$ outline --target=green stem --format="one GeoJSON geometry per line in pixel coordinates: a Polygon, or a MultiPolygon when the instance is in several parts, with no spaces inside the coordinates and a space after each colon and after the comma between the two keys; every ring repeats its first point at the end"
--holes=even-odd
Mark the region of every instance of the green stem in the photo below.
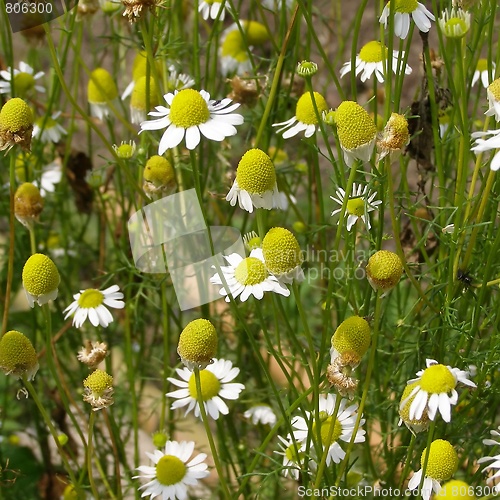
{"type": "Polygon", "coordinates": [[[92,441],[95,418],[95,412],[91,411],[89,419],[88,434],[88,438],[86,462],[87,468],[88,477],[92,493],[95,498],[99,498],[99,494],[97,489],[95,483],[93,476],[93,465],[92,461],[93,451],[93,439],[92,441]]]}

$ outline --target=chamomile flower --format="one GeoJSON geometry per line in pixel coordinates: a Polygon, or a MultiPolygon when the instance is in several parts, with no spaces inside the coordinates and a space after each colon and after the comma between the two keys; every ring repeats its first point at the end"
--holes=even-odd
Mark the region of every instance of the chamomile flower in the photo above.
{"type": "Polygon", "coordinates": [[[180,335],[177,350],[182,362],[192,372],[195,368],[204,369],[212,363],[212,359],[216,356],[218,339],[216,330],[212,323],[208,320],[201,318],[192,321],[184,328],[180,335]]]}
{"type": "Polygon", "coordinates": [[[131,95],[130,104],[130,113],[131,123],[135,124],[139,124],[147,118],[147,110],[160,104],[157,95],[157,87],[154,78],[150,77],[148,82],[147,76],[143,76],[136,81],[131,95]],[[149,103],[149,108],[146,107],[149,103]]]}
{"type": "Polygon", "coordinates": [[[241,159],[237,168],[236,177],[226,199],[233,207],[238,202],[241,209],[245,210],[252,213],[254,208],[264,208],[268,210],[275,208],[286,209],[286,199],[279,192],[277,186],[275,169],[274,165],[269,156],[260,149],[254,148],[246,152],[241,159]]]}
{"type": "MultiPolygon", "coordinates": [[[[427,465],[423,485],[421,491],[421,495],[424,500],[429,500],[433,491],[436,495],[440,492],[441,488],[440,482],[449,480],[456,471],[458,466],[458,456],[453,446],[447,440],[437,439],[431,443],[427,461],[427,465]]],[[[422,468],[414,474],[408,484],[408,490],[416,490],[420,484],[422,476],[422,468]]],[[[426,459],[427,451],[426,447],[421,456],[421,466],[423,467],[426,459]]]]}
{"type": "Polygon", "coordinates": [[[486,116],[494,116],[496,121],[500,121],[500,78],[496,78],[487,88],[487,96],[489,104],[489,109],[485,113],[486,116]]]}
{"type": "Polygon", "coordinates": [[[90,106],[91,115],[101,120],[110,114],[108,103],[117,97],[118,93],[116,85],[110,73],[103,68],[97,68],[91,73],[87,88],[88,101],[90,106]]]}
{"type": "Polygon", "coordinates": [[[276,422],[277,418],[274,412],[269,405],[257,405],[250,408],[244,412],[243,416],[251,421],[255,425],[259,424],[273,426],[276,422]]]}
{"type": "Polygon", "coordinates": [[[475,140],[475,145],[470,149],[476,153],[481,153],[489,151],[494,150],[496,151],[491,161],[490,166],[491,170],[496,171],[500,168],[500,130],[489,130],[484,132],[475,132],[471,135],[475,140]],[[489,138],[485,139],[483,138],[490,136],[489,138]]]}
{"type": "Polygon", "coordinates": [[[209,17],[214,20],[218,17],[220,21],[224,21],[226,8],[222,1],[214,0],[202,0],[199,4],[198,10],[201,14],[204,20],[208,20],[209,17]]]}
{"type": "Polygon", "coordinates": [[[83,382],[84,388],[83,400],[92,406],[93,411],[97,411],[108,407],[114,403],[113,394],[114,391],[113,386],[113,377],[103,370],[95,369],[83,382]]]}
{"type": "MultiPolygon", "coordinates": [[[[356,76],[361,75],[361,81],[364,82],[370,78],[375,72],[375,76],[380,83],[383,83],[387,65],[388,53],[388,48],[378,41],[370,41],[362,47],[359,53],[356,57],[355,66],[355,72],[356,76]]],[[[392,70],[397,75],[400,65],[400,59],[404,58],[404,52],[393,51],[392,60],[392,70]]],[[[351,71],[352,64],[349,60],[341,67],[340,76],[342,77],[351,71]]],[[[412,70],[406,63],[404,70],[405,74],[411,74],[412,70]]]]}
{"type": "Polygon", "coordinates": [[[436,361],[431,359],[427,359],[426,362],[427,369],[417,372],[417,378],[408,381],[408,385],[418,381],[418,383],[405,399],[400,402],[400,410],[404,408],[408,400],[414,397],[409,410],[409,420],[415,419],[420,420],[426,410],[429,420],[433,421],[439,411],[444,421],[449,423],[451,419],[451,406],[457,404],[458,398],[456,387],[459,383],[475,389],[476,385],[468,379],[468,372],[440,364],[436,361]]]}
{"type": "Polygon", "coordinates": [[[187,150],[192,150],[197,147],[200,141],[200,134],[211,140],[220,141],[237,133],[235,126],[243,123],[243,115],[232,113],[241,105],[227,98],[220,100],[210,100],[210,94],[204,90],[198,91],[191,89],[185,89],[174,93],[165,94],[164,98],[169,107],[158,106],[148,115],[159,118],[141,123],[141,133],[145,130],[157,130],[166,129],[159,143],[158,155],[162,155],[167,149],[176,147],[185,136],[187,150]]]}
{"type": "Polygon", "coordinates": [[[225,301],[229,303],[229,294],[235,299],[239,296],[243,303],[252,295],[259,300],[263,299],[264,292],[273,292],[278,293],[286,297],[290,296],[290,290],[280,283],[278,279],[269,273],[265,266],[261,248],[253,249],[249,257],[245,258],[236,253],[224,257],[230,266],[221,266],[221,270],[224,276],[228,291],[218,273],[213,276],[210,280],[211,284],[224,285],[219,291],[220,295],[225,296],[225,301]]]}
{"type": "Polygon", "coordinates": [[[449,38],[463,38],[470,29],[471,17],[470,13],[458,7],[453,7],[450,9],[444,9],[438,21],[438,25],[445,36],[449,38]]]}
{"type": "Polygon", "coordinates": [[[414,434],[420,432],[427,430],[430,424],[430,422],[427,409],[424,410],[420,418],[410,418],[409,414],[411,406],[415,397],[415,393],[410,398],[409,396],[418,385],[418,382],[414,382],[410,384],[407,384],[401,397],[399,410],[400,420],[398,425],[405,424],[414,434]]]}
{"type": "MultiPolygon", "coordinates": [[[[205,369],[199,371],[201,387],[201,397],[204,403],[206,413],[215,420],[219,419],[220,414],[225,415],[229,414],[229,408],[223,399],[234,400],[238,399],[240,393],[245,387],[243,384],[231,382],[238,376],[240,369],[233,366],[231,361],[222,359],[214,359],[212,364],[208,365],[205,369]]],[[[195,377],[195,373],[188,368],[176,369],[177,375],[182,379],[180,380],[170,377],[166,379],[181,389],[166,394],[166,396],[177,399],[171,404],[171,409],[183,408],[187,406],[186,415],[194,409],[194,415],[201,418],[195,377]]]]}
{"type": "Polygon", "coordinates": [[[195,81],[190,75],[178,72],[174,65],[170,65],[168,69],[168,75],[166,83],[166,91],[171,92],[178,91],[190,88],[194,85],[195,81]]]}
{"type": "Polygon", "coordinates": [[[47,303],[51,300],[56,300],[58,293],[58,288],[60,281],[60,275],[54,263],[48,256],[38,253],[31,255],[23,267],[22,276],[23,288],[25,289],[26,297],[31,308],[33,309],[35,302],[41,306],[47,303]]]}
{"type": "MultiPolygon", "coordinates": [[[[348,198],[346,209],[346,213],[348,214],[346,224],[348,232],[350,231],[356,222],[360,219],[364,222],[369,231],[371,228],[370,219],[368,215],[369,213],[374,211],[382,202],[381,200],[375,200],[376,192],[372,193],[368,188],[368,186],[357,185],[354,183],[352,187],[352,194],[348,198]]],[[[340,212],[346,196],[346,191],[340,187],[336,191],[335,196],[330,196],[331,199],[339,204],[340,208],[334,210],[331,215],[335,215],[340,212]]],[[[337,221],[337,225],[341,221],[337,221]]]]}
{"type": "MultiPolygon", "coordinates": [[[[488,456],[478,459],[479,464],[490,462],[488,465],[486,465],[482,472],[488,471],[495,471],[493,475],[488,477],[487,483],[497,482],[495,481],[500,475],[500,454],[493,456],[488,456]]],[[[490,433],[492,437],[498,439],[484,439],[483,442],[484,445],[492,446],[496,446],[500,445],[500,432],[497,430],[491,430],[490,433]]],[[[500,426],[498,429],[500,430],[500,426]]]]}
{"type": "Polygon", "coordinates": [[[377,129],[373,119],[362,106],[353,101],[345,101],[340,104],[336,110],[325,115],[327,122],[331,122],[330,113],[333,114],[333,121],[336,126],[337,135],[344,155],[344,160],[347,166],[351,166],[355,160],[368,161],[372,155],[377,136],[377,129]]]}
{"type": "MultiPolygon", "coordinates": [[[[410,14],[417,27],[422,32],[427,33],[431,27],[431,21],[435,21],[434,15],[421,3],[416,0],[396,0],[393,8],[394,14],[394,35],[404,40],[408,35],[410,24],[410,14]]],[[[391,7],[391,2],[389,1],[384,8],[380,17],[380,22],[386,29],[389,23],[389,18],[391,7]]]]}
{"type": "Polygon", "coordinates": [[[4,334],[0,339],[0,369],[7,375],[12,375],[18,378],[26,376],[27,380],[32,380],[35,376],[38,370],[39,366],[37,354],[29,338],[15,329],[4,334]]]}
{"type": "Polygon", "coordinates": [[[52,142],[53,143],[57,143],[61,140],[62,136],[67,135],[67,131],[56,121],[62,113],[59,111],[52,114],[50,118],[42,117],[37,119],[34,124],[32,137],[39,137],[40,141],[44,143],[52,142]]]}
{"type": "MultiPolygon", "coordinates": [[[[44,72],[40,72],[34,73],[34,69],[24,62],[20,62],[19,69],[15,69],[13,70],[15,94],[22,97],[29,93],[33,89],[41,93],[45,93],[45,88],[35,82],[44,76],[44,72]]],[[[0,94],[5,94],[7,93],[12,95],[12,79],[11,68],[7,68],[9,69],[0,71],[0,77],[4,80],[0,80],[0,94]]]]}
{"type": "Polygon", "coordinates": [[[39,221],[39,216],[43,210],[44,202],[39,190],[33,183],[25,182],[18,187],[14,195],[14,213],[18,221],[30,230],[34,227],[34,223],[39,221]]]}
{"type": "Polygon", "coordinates": [[[133,478],[147,479],[147,483],[138,488],[143,491],[141,497],[149,496],[153,498],[160,497],[164,500],[186,500],[188,496],[188,487],[197,485],[198,481],[209,475],[208,467],[205,461],[207,455],[203,453],[197,454],[191,459],[195,446],[195,442],[186,442],[167,441],[163,452],[157,449],[152,453],[145,452],[155,466],[140,465],[137,469],[141,474],[133,478]]]}
{"type": "Polygon", "coordinates": [[[114,319],[106,306],[117,309],[121,309],[126,305],[123,301],[124,294],[119,291],[119,285],[114,285],[102,291],[95,289],[82,290],[73,296],[75,300],[62,312],[66,313],[64,320],[73,315],[73,325],[79,329],[88,318],[91,323],[95,327],[99,325],[106,328],[114,319]]]}
{"type": "Polygon", "coordinates": [[[374,290],[383,292],[382,297],[388,294],[388,292],[398,284],[403,272],[403,264],[399,256],[394,252],[386,250],[379,250],[372,255],[369,259],[366,268],[366,275],[369,282],[374,290]]]}
{"type": "MultiPolygon", "coordinates": [[[[487,59],[482,58],[479,59],[474,72],[471,84],[473,87],[480,79],[484,88],[487,88],[492,80],[488,68],[488,63],[487,59]]],[[[491,63],[492,74],[495,74],[496,66],[494,62],[491,63]]]]}
{"type": "Polygon", "coordinates": [[[377,147],[379,154],[378,160],[379,161],[389,154],[392,160],[399,155],[408,144],[410,139],[407,119],[403,115],[396,113],[392,113],[380,137],[377,142],[377,147]]]}
{"type": "MultiPolygon", "coordinates": [[[[284,139],[291,138],[304,130],[304,137],[311,137],[316,131],[316,127],[318,124],[318,116],[315,110],[310,92],[305,92],[299,99],[296,106],[295,116],[284,122],[276,123],[271,126],[278,127],[277,132],[282,133],[284,139]]],[[[327,103],[322,95],[317,92],[313,92],[314,100],[319,116],[328,109],[327,103]]]]}
{"type": "MultiPolygon", "coordinates": [[[[307,447],[307,441],[316,441],[318,433],[318,426],[320,427],[321,443],[321,448],[328,448],[326,463],[328,467],[332,462],[339,463],[343,460],[346,455],[338,440],[349,443],[352,439],[357,416],[358,405],[355,403],[347,407],[347,401],[343,399],[341,400],[336,418],[333,421],[333,414],[335,410],[336,402],[336,396],[332,394],[325,395],[320,396],[319,401],[320,420],[316,422],[313,412],[306,411],[306,418],[299,416],[295,417],[292,421],[292,427],[295,429],[293,434],[296,440],[301,443],[300,451],[304,451],[307,447]],[[310,436],[309,428],[312,431],[310,436]],[[311,419],[313,423],[308,423],[311,419]]],[[[365,431],[360,427],[365,424],[365,419],[361,419],[360,424],[354,439],[354,443],[360,443],[365,441],[365,431]]],[[[314,453],[315,446],[310,446],[311,453],[314,453]]]]}
{"type": "MultiPolygon", "coordinates": [[[[276,454],[283,456],[283,467],[281,472],[284,477],[288,476],[297,481],[299,480],[300,474],[303,470],[305,466],[305,451],[301,449],[301,444],[289,434],[286,439],[279,435],[278,435],[280,451],[275,451],[276,454]]],[[[314,469],[316,464],[312,461],[309,461],[308,464],[310,468],[314,469]]]]}
{"type": "Polygon", "coordinates": [[[13,147],[18,145],[26,151],[30,151],[34,121],[33,112],[26,102],[20,98],[11,98],[3,105],[0,111],[0,151],[6,150],[8,151],[13,147]]]}

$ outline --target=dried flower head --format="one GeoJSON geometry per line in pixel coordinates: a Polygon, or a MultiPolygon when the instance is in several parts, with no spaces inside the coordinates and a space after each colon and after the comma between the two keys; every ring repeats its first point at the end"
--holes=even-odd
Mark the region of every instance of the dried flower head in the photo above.
{"type": "Polygon", "coordinates": [[[19,98],[12,98],[5,103],[0,111],[0,151],[5,150],[10,150],[13,146],[18,145],[25,150],[30,151],[31,142],[34,122],[34,117],[31,109],[23,99],[19,98]]]}
{"type": "Polygon", "coordinates": [[[81,348],[77,355],[77,359],[91,368],[95,367],[104,360],[108,352],[108,347],[106,343],[94,341],[86,340],[84,347],[81,348]]]}
{"type": "Polygon", "coordinates": [[[114,402],[113,397],[113,377],[103,370],[98,369],[93,372],[84,380],[83,384],[85,388],[83,400],[92,406],[94,411],[109,407],[114,402]]]}
{"type": "Polygon", "coordinates": [[[25,182],[19,186],[14,195],[14,213],[19,222],[29,229],[33,228],[35,222],[38,222],[39,216],[43,209],[44,203],[38,187],[31,183],[25,182]]]}
{"type": "Polygon", "coordinates": [[[124,17],[128,17],[130,23],[136,22],[141,16],[143,10],[148,10],[154,13],[155,8],[161,3],[161,0],[122,0],[122,3],[125,7],[123,14],[124,17]]]}

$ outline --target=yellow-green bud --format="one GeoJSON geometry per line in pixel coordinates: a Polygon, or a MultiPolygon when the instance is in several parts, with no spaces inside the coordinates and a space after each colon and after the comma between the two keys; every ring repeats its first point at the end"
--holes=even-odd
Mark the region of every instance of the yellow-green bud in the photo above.
{"type": "Polygon", "coordinates": [[[357,316],[351,316],[345,320],[339,325],[331,339],[332,346],[340,355],[349,354],[355,356],[359,362],[369,348],[371,337],[371,332],[369,324],[364,318],[357,316]]]}
{"type": "Polygon", "coordinates": [[[153,443],[156,448],[163,448],[168,440],[168,435],[164,432],[159,431],[154,433],[152,439],[153,443]]]}
{"type": "Polygon", "coordinates": [[[114,143],[113,148],[118,158],[124,159],[128,159],[132,158],[135,153],[136,149],[136,145],[134,141],[130,140],[129,142],[122,141],[119,147],[114,143]]]}
{"type": "Polygon", "coordinates": [[[23,99],[19,98],[12,98],[5,103],[0,111],[0,150],[8,150],[17,144],[23,149],[28,151],[30,150],[34,121],[34,117],[31,109],[23,99]]]}
{"type": "Polygon", "coordinates": [[[48,256],[38,253],[31,256],[25,263],[22,273],[23,286],[25,290],[28,301],[31,307],[34,307],[34,301],[41,305],[46,303],[50,300],[55,300],[57,297],[60,278],[57,268],[52,260],[48,256]]]}
{"type": "Polygon", "coordinates": [[[180,335],[177,351],[183,363],[191,370],[195,368],[204,369],[209,365],[215,356],[217,351],[218,339],[216,329],[210,321],[201,318],[191,321],[184,329],[180,335]]]}
{"type": "Polygon", "coordinates": [[[318,69],[318,65],[316,63],[309,61],[303,61],[298,63],[297,67],[297,71],[298,75],[304,77],[308,77],[312,76],[316,73],[318,69]]]}
{"type": "Polygon", "coordinates": [[[25,335],[18,331],[13,330],[4,334],[0,340],[0,368],[8,375],[12,375],[19,378],[25,376],[29,380],[33,379],[39,367],[37,355],[35,350],[30,340],[25,335]]]}
{"type": "Polygon", "coordinates": [[[397,285],[403,273],[403,266],[401,260],[398,255],[393,252],[385,250],[380,250],[371,256],[368,262],[366,269],[368,279],[373,288],[380,291],[387,292],[397,285]]]}

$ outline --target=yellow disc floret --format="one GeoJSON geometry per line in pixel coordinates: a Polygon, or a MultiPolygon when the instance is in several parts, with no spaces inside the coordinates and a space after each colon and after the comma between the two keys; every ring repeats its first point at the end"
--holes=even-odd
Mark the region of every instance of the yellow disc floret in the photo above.
{"type": "MultiPolygon", "coordinates": [[[[456,452],[452,445],[446,440],[439,439],[432,442],[430,446],[430,450],[425,475],[438,481],[448,480],[456,472],[458,465],[458,457],[456,452]]],[[[427,449],[426,447],[421,456],[421,464],[423,468],[425,460],[427,449]]]]}
{"type": "Polygon", "coordinates": [[[371,339],[371,332],[369,324],[364,318],[357,316],[351,316],[345,320],[339,325],[331,339],[332,347],[341,354],[350,353],[355,353],[359,360],[361,359],[368,349],[371,339]]]}
{"type": "Polygon", "coordinates": [[[488,87],[488,92],[493,96],[495,100],[500,101],[500,78],[498,78],[492,82],[488,87]]]}
{"type": "Polygon", "coordinates": [[[387,291],[393,288],[400,280],[403,270],[403,266],[401,260],[398,255],[393,252],[384,250],[380,250],[371,256],[368,262],[366,269],[367,275],[371,285],[377,290],[387,291]]]}
{"type": "Polygon", "coordinates": [[[13,330],[4,334],[0,340],[0,369],[8,375],[12,375],[19,378],[26,376],[28,380],[33,379],[37,371],[39,366],[36,352],[30,340],[25,335],[18,331],[13,330]]]}
{"type": "Polygon", "coordinates": [[[328,109],[327,103],[322,95],[317,92],[313,93],[314,97],[314,101],[316,105],[318,113],[317,115],[315,110],[310,92],[305,92],[299,99],[296,106],[296,116],[297,120],[307,125],[318,125],[318,114],[321,118],[322,113],[328,109]]]}
{"type": "Polygon", "coordinates": [[[260,149],[254,148],[246,152],[241,159],[238,165],[236,175],[236,180],[240,189],[244,190],[251,194],[256,194],[261,195],[269,191],[273,191],[276,184],[276,175],[274,165],[269,156],[260,149]]]}
{"type": "Polygon", "coordinates": [[[395,0],[395,2],[394,11],[400,13],[407,13],[409,14],[413,12],[417,9],[418,5],[418,1],[416,0],[395,0]]]}
{"type": "Polygon", "coordinates": [[[362,47],[359,53],[359,57],[362,61],[370,63],[377,63],[382,61],[386,59],[386,55],[387,51],[386,47],[378,41],[370,41],[362,47]]]}
{"type": "Polygon", "coordinates": [[[183,362],[189,369],[199,368],[204,369],[207,365],[211,363],[212,359],[216,355],[218,342],[217,331],[211,322],[205,319],[197,319],[190,322],[181,333],[178,344],[177,351],[183,362]]]}
{"type": "Polygon", "coordinates": [[[148,159],[144,168],[143,176],[145,180],[151,183],[156,187],[163,187],[172,183],[175,178],[174,170],[170,162],[165,158],[158,155],[154,155],[148,159]]]}
{"type": "Polygon", "coordinates": [[[267,272],[263,262],[259,259],[255,257],[247,257],[235,268],[235,278],[241,285],[246,286],[256,285],[265,281],[267,277],[267,272]]]}
{"type": "Polygon", "coordinates": [[[186,129],[193,126],[199,125],[208,121],[210,117],[210,113],[208,107],[207,102],[199,92],[193,89],[185,89],[178,92],[174,97],[171,104],[169,118],[173,125],[186,129]]]}
{"type": "Polygon", "coordinates": [[[35,253],[25,263],[22,273],[23,286],[27,292],[35,297],[43,296],[52,292],[58,288],[60,281],[59,273],[54,263],[48,256],[39,253],[35,253]]]}
{"type": "MultiPolygon", "coordinates": [[[[342,426],[337,418],[333,422],[333,417],[320,414],[320,420],[319,424],[322,444],[324,448],[328,448],[334,443],[338,440],[342,433],[342,426]],[[333,430],[331,429],[333,425],[333,430]]],[[[317,424],[316,420],[313,424],[312,435],[315,436],[317,435],[317,424]]]]}
{"type": "Polygon", "coordinates": [[[103,68],[97,68],[91,73],[88,85],[88,102],[95,104],[103,104],[114,99],[118,96],[118,90],[111,74],[103,68]]]}
{"type": "Polygon", "coordinates": [[[377,145],[383,150],[386,150],[390,152],[394,151],[401,150],[408,144],[410,137],[408,127],[408,123],[406,119],[402,114],[392,113],[384,129],[382,138],[377,145]]]}
{"type": "Polygon", "coordinates": [[[272,274],[280,275],[288,273],[302,264],[302,260],[301,249],[297,240],[293,234],[287,229],[280,227],[274,227],[268,231],[262,242],[262,250],[266,267],[272,274]]]}
{"type": "Polygon", "coordinates": [[[100,396],[104,394],[108,390],[112,387],[113,381],[113,377],[106,372],[100,369],[97,369],[89,375],[83,382],[84,387],[88,389],[96,396],[100,396]]]}
{"type": "MultiPolygon", "coordinates": [[[[404,406],[399,408],[399,414],[404,423],[409,427],[415,431],[418,432],[425,430],[429,425],[430,421],[429,421],[427,408],[425,408],[420,419],[410,419],[409,415],[410,409],[412,403],[415,398],[416,394],[415,394],[405,402],[404,406]]],[[[416,387],[420,386],[420,381],[416,381],[405,386],[401,399],[401,402],[405,401],[416,387]]]]}
{"type": "Polygon", "coordinates": [[[0,150],[9,149],[17,144],[26,150],[30,149],[34,121],[34,117],[31,109],[23,99],[17,98],[12,98],[4,104],[0,112],[0,150]]]}
{"type": "Polygon", "coordinates": [[[488,70],[488,63],[487,59],[483,58],[482,58],[477,61],[476,69],[477,71],[482,72],[488,70]]]}
{"type": "Polygon", "coordinates": [[[31,183],[27,182],[20,185],[16,191],[14,197],[14,212],[16,217],[20,222],[28,227],[32,225],[33,221],[36,221],[43,209],[44,203],[38,187],[31,183]]]}
{"type": "Polygon", "coordinates": [[[155,81],[151,76],[149,80],[149,90],[147,87],[147,77],[143,76],[136,81],[131,97],[130,106],[138,110],[145,111],[150,108],[158,106],[159,102],[157,94],[157,87],[155,81]],[[147,101],[147,96],[149,96],[149,107],[147,101]]]}
{"type": "Polygon", "coordinates": [[[335,113],[335,121],[339,140],[342,147],[348,150],[352,150],[369,143],[375,139],[377,131],[373,118],[367,112],[364,108],[354,101],[345,101],[340,104],[335,113]]]}
{"type": "Polygon", "coordinates": [[[177,456],[169,455],[165,455],[161,457],[156,465],[156,479],[161,485],[170,486],[177,484],[185,477],[187,470],[186,465],[177,456]]]}
{"type": "Polygon", "coordinates": [[[269,34],[264,24],[254,21],[244,21],[243,26],[246,34],[247,40],[248,45],[260,45],[266,42],[269,38],[269,34]]]}
{"type": "Polygon", "coordinates": [[[35,84],[35,79],[33,75],[25,72],[20,72],[14,76],[14,85],[15,89],[19,94],[24,96],[27,92],[34,88],[35,84]]]}
{"type": "MultiPolygon", "coordinates": [[[[211,371],[204,369],[199,372],[200,378],[201,395],[201,399],[205,402],[213,398],[219,394],[221,387],[220,381],[211,371]]],[[[198,394],[197,390],[196,383],[195,373],[193,373],[190,378],[188,382],[188,388],[190,396],[194,399],[198,399],[198,394]]]]}
{"type": "Polygon", "coordinates": [[[452,373],[445,365],[439,364],[435,364],[425,369],[420,381],[421,388],[430,394],[448,393],[456,387],[457,381],[452,373]]]}

